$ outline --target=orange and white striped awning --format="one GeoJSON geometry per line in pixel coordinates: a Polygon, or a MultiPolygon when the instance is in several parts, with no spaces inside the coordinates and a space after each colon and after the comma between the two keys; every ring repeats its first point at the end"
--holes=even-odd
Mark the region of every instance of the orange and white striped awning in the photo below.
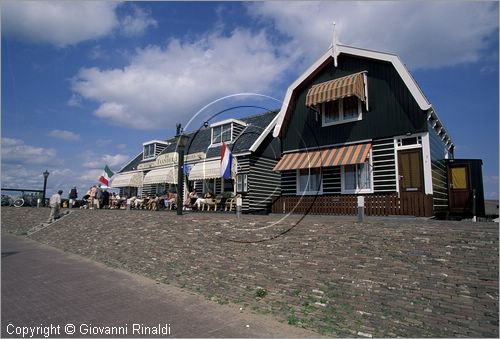
{"type": "Polygon", "coordinates": [[[364,78],[364,72],[359,73],[353,74],[329,81],[314,85],[307,92],[305,105],[309,107],[325,102],[333,101],[341,98],[353,96],[357,96],[361,101],[366,102],[364,78]]]}
{"type": "Polygon", "coordinates": [[[273,169],[273,171],[281,171],[301,169],[311,168],[328,167],[357,164],[365,162],[371,148],[371,143],[365,143],[363,144],[359,144],[318,150],[297,152],[285,154],[273,169]]]}

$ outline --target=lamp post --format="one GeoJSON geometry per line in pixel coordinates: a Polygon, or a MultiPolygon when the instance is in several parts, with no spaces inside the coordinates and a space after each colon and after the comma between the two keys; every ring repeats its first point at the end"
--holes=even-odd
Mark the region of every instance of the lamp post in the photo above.
{"type": "Polygon", "coordinates": [[[182,133],[181,125],[180,123],[176,125],[176,140],[177,144],[178,164],[177,187],[177,215],[182,215],[183,203],[183,188],[184,182],[183,178],[184,172],[183,174],[184,158],[184,149],[186,145],[188,137],[182,133]]]}
{"type": "Polygon", "coordinates": [[[42,206],[46,207],[45,201],[46,193],[47,179],[50,173],[46,170],[41,174],[43,174],[44,180],[43,192],[42,201],[42,206]]]}

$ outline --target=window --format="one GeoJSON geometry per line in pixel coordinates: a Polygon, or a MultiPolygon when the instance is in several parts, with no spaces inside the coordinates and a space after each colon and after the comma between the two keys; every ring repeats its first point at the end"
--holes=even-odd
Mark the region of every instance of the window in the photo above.
{"type": "Polygon", "coordinates": [[[144,145],[143,159],[155,158],[155,144],[144,145]]]}
{"type": "Polygon", "coordinates": [[[352,96],[337,100],[324,103],[321,106],[321,110],[323,118],[323,126],[325,126],[347,122],[354,121],[362,119],[362,107],[361,102],[356,96],[352,96]]]}
{"type": "Polygon", "coordinates": [[[212,144],[217,144],[223,142],[230,142],[232,139],[232,129],[231,124],[226,124],[224,125],[216,126],[212,128],[212,144]]]}
{"type": "Polygon", "coordinates": [[[371,167],[369,161],[364,162],[363,164],[347,165],[342,167],[342,193],[372,193],[372,178],[371,167]]]}
{"type": "Polygon", "coordinates": [[[301,169],[297,170],[297,194],[313,194],[322,193],[322,180],[321,171],[318,167],[313,169],[301,169]]]}
{"type": "Polygon", "coordinates": [[[206,179],[204,180],[203,181],[203,187],[202,191],[205,193],[211,190],[212,194],[216,194],[215,190],[216,186],[215,179],[206,179]]]}
{"type": "Polygon", "coordinates": [[[405,147],[407,147],[418,146],[422,144],[422,137],[420,136],[416,136],[418,137],[411,137],[401,138],[397,139],[397,142],[398,148],[405,147]]]}
{"type": "Polygon", "coordinates": [[[236,188],[237,192],[248,192],[248,179],[247,174],[238,174],[236,178],[237,182],[236,184],[236,188]]]}

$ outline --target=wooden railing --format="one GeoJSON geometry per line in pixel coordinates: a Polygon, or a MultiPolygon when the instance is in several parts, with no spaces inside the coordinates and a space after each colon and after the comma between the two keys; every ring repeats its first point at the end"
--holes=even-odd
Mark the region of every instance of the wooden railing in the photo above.
{"type": "MultiPolygon", "coordinates": [[[[338,195],[336,196],[282,196],[273,201],[272,208],[272,213],[286,213],[305,214],[357,215],[357,195],[338,195]]],[[[398,196],[397,194],[383,195],[364,195],[365,199],[365,214],[375,216],[402,215],[408,215],[420,217],[429,217],[433,215],[433,202],[432,195],[426,195],[422,193],[414,192],[416,193],[405,193],[398,196]]]]}

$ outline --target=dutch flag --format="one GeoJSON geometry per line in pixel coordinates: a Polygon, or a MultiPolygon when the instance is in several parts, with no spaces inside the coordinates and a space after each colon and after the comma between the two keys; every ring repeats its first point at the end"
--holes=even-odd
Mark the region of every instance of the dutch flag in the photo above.
{"type": "Polygon", "coordinates": [[[232,156],[232,154],[228,146],[224,143],[222,143],[221,150],[221,167],[220,165],[221,176],[225,179],[230,179],[231,177],[232,156]]]}

